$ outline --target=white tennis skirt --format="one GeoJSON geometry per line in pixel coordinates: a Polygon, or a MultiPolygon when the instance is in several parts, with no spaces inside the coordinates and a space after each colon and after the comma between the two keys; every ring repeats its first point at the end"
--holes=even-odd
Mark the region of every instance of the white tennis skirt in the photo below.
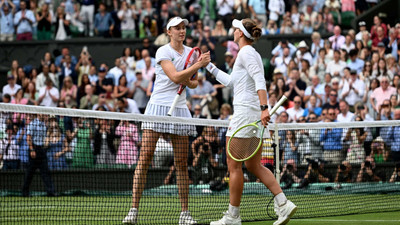
{"type": "MultiPolygon", "coordinates": [[[[156,131],[154,132],[167,133],[174,134],[182,136],[196,136],[197,134],[195,125],[181,124],[166,123],[146,122],[142,122],[142,129],[146,129],[156,131]]],[[[166,116],[170,108],[169,106],[160,105],[148,103],[144,114],[149,115],[166,116]]],[[[175,108],[173,116],[177,117],[181,117],[192,118],[191,114],[188,108],[175,108]]]]}
{"type": "MultiPolygon", "coordinates": [[[[230,137],[234,134],[236,130],[245,125],[252,123],[261,119],[261,111],[250,107],[236,106],[234,108],[234,113],[230,122],[226,136],[230,137]]],[[[247,128],[249,129],[246,128],[242,130],[239,133],[235,134],[235,137],[248,138],[255,137],[253,136],[258,136],[259,132],[254,130],[252,127],[247,128]]],[[[266,138],[270,138],[270,136],[268,128],[265,128],[263,137],[266,138]]],[[[257,125],[261,128],[262,124],[258,123],[257,125]]]]}

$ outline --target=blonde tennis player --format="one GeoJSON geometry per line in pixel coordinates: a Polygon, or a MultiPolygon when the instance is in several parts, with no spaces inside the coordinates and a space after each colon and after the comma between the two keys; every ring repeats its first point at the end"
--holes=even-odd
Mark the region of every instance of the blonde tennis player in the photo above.
{"type": "MultiPolygon", "coordinates": [[[[199,69],[206,66],[210,61],[210,52],[202,54],[197,62],[187,69],[183,70],[186,59],[192,48],[182,45],[185,39],[187,20],[179,17],[173,17],[167,24],[167,33],[171,41],[157,50],[156,57],[156,77],[153,92],[145,110],[145,115],[151,115],[166,116],[175,97],[180,84],[183,84],[190,88],[195,88],[198,84],[197,79],[190,80],[191,76],[199,69]]],[[[140,199],[146,183],[147,173],[149,165],[152,160],[157,142],[161,134],[163,133],[171,137],[174,153],[174,163],[176,171],[178,191],[182,209],[179,220],[180,225],[196,224],[196,221],[192,218],[188,209],[189,179],[188,174],[187,161],[189,146],[188,135],[196,134],[196,129],[194,125],[174,124],[145,122],[141,125],[143,130],[142,145],[139,160],[134,174],[133,183],[133,200],[132,207],[122,223],[136,224],[138,216],[140,199]]],[[[181,95],[172,116],[183,117],[192,117],[186,105],[186,92],[184,91],[181,95]]]]}
{"type": "MultiPolygon", "coordinates": [[[[226,144],[237,128],[260,119],[265,127],[270,119],[268,107],[266,88],[266,84],[261,56],[251,45],[261,36],[261,30],[252,19],[244,19],[240,21],[235,19],[232,23],[234,29],[234,40],[239,46],[239,52],[230,76],[221,71],[212,64],[207,65],[207,70],[213,74],[219,82],[226,86],[233,87],[234,93],[233,103],[234,109],[234,113],[229,125],[226,144]]],[[[292,202],[287,199],[271,171],[261,165],[261,151],[258,151],[256,155],[245,162],[246,168],[261,180],[261,181],[274,195],[275,210],[278,216],[278,220],[273,225],[287,224],[297,208],[292,202]]],[[[230,201],[229,208],[221,220],[212,222],[211,225],[241,225],[241,220],[239,210],[243,188],[243,179],[242,162],[235,161],[227,155],[227,160],[230,177],[229,189],[230,193],[230,201]]]]}

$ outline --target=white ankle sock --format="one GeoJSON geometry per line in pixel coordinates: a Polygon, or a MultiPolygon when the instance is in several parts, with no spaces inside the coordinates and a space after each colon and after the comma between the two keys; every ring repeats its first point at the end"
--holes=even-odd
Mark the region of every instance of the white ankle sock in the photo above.
{"type": "Polygon", "coordinates": [[[230,214],[234,217],[238,217],[239,215],[239,207],[233,206],[230,204],[229,205],[229,210],[228,210],[230,214]]]}
{"type": "Polygon", "coordinates": [[[274,201],[278,206],[282,206],[282,205],[286,204],[287,199],[284,193],[282,192],[280,193],[274,197],[274,201]]]}
{"type": "Polygon", "coordinates": [[[186,211],[181,211],[181,215],[189,215],[190,213],[188,210],[186,211]]]}

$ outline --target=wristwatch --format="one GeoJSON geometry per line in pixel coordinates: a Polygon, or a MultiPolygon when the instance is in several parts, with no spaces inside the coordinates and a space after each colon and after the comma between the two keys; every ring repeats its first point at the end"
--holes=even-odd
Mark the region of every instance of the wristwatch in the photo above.
{"type": "Polygon", "coordinates": [[[261,112],[262,111],[263,111],[267,109],[268,109],[268,105],[260,105],[261,112]]]}

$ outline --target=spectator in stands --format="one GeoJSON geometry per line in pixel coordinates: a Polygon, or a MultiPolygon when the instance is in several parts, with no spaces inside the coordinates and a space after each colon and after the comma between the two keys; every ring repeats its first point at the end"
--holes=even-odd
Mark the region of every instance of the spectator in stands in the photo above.
{"type": "Polygon", "coordinates": [[[128,166],[129,168],[133,165],[137,163],[138,157],[138,146],[139,138],[138,129],[136,125],[129,121],[121,121],[117,127],[114,134],[120,137],[120,142],[116,158],[116,163],[119,164],[124,164],[128,166]]]}
{"type": "Polygon", "coordinates": [[[82,82],[82,78],[83,74],[89,74],[90,70],[90,68],[92,65],[91,56],[88,51],[86,46],[82,50],[79,60],[75,66],[75,70],[78,74],[77,75],[77,85],[80,86],[81,86],[82,82]]]}
{"type": "Polygon", "coordinates": [[[17,36],[16,40],[32,40],[33,32],[33,25],[36,21],[34,14],[31,10],[27,9],[26,2],[21,0],[20,5],[20,11],[19,11],[15,14],[13,22],[16,27],[16,32],[17,36]]]}
{"type": "MultiPolygon", "coordinates": [[[[362,128],[349,128],[346,133],[344,138],[343,141],[349,143],[349,148],[347,149],[347,153],[346,160],[353,164],[359,164],[363,162],[365,158],[364,142],[366,140],[368,133],[362,128]]],[[[363,121],[361,117],[357,116],[354,121],[363,121]]]]}
{"type": "Polygon", "coordinates": [[[60,93],[60,101],[65,101],[67,95],[71,96],[73,100],[75,100],[76,102],[77,96],[77,87],[73,82],[71,77],[65,77],[63,83],[60,93]]]}
{"type": "Polygon", "coordinates": [[[100,3],[99,6],[99,12],[95,15],[94,24],[94,30],[97,36],[102,37],[111,37],[114,27],[114,23],[115,23],[110,13],[106,11],[106,7],[107,7],[104,3],[100,3]]]}
{"type": "Polygon", "coordinates": [[[72,59],[70,55],[66,55],[65,54],[63,62],[64,61],[61,65],[61,73],[59,77],[59,83],[60,81],[59,87],[62,88],[64,78],[69,76],[72,78],[73,84],[77,84],[77,75],[75,69],[75,65],[72,61],[72,59]]]}
{"type": "Polygon", "coordinates": [[[61,51],[61,55],[60,55],[55,58],[55,63],[56,67],[61,67],[64,62],[65,62],[65,58],[67,55],[70,56],[71,60],[71,63],[75,65],[76,63],[77,65],[77,59],[74,55],[70,54],[69,48],[67,47],[63,47],[61,51]]]}
{"type": "Polygon", "coordinates": [[[82,77],[81,81],[81,85],[79,85],[78,89],[77,100],[80,101],[80,100],[85,94],[85,87],[87,84],[91,84],[89,78],[88,74],[83,74],[82,77]]]}
{"type": "Polygon", "coordinates": [[[47,78],[51,79],[55,87],[58,87],[59,82],[58,81],[58,77],[55,76],[55,74],[49,72],[49,67],[48,65],[44,65],[42,68],[42,72],[37,76],[36,81],[35,87],[38,91],[43,87],[45,86],[45,82],[47,78]]]}
{"type": "MultiPolygon", "coordinates": [[[[155,57],[155,54],[158,48],[159,47],[156,47],[153,43],[149,38],[150,37],[146,37],[142,39],[142,45],[141,50],[143,53],[143,50],[147,50],[149,52],[149,56],[153,58],[155,57]]],[[[144,58],[143,55],[142,58],[144,58]]]]}
{"type": "Polygon", "coordinates": [[[224,27],[223,21],[222,20],[218,20],[216,23],[216,25],[214,29],[212,30],[211,35],[213,37],[224,37],[228,35],[227,32],[227,31],[224,27]]]}
{"type": "Polygon", "coordinates": [[[290,56],[294,54],[297,50],[297,49],[294,45],[290,43],[286,40],[281,40],[276,47],[272,50],[271,54],[274,56],[283,56],[283,52],[284,48],[288,47],[290,50],[289,56],[290,54],[290,56]]]}
{"type": "Polygon", "coordinates": [[[59,93],[58,89],[53,86],[53,83],[51,79],[49,77],[45,82],[46,86],[42,87],[39,91],[39,97],[38,101],[39,105],[50,107],[56,107],[60,96],[59,93]]]}
{"type": "Polygon", "coordinates": [[[372,50],[377,51],[375,50],[379,50],[379,47],[383,47],[385,49],[387,45],[388,47],[389,41],[389,40],[386,36],[387,33],[383,30],[385,29],[380,26],[376,28],[376,35],[372,37],[372,35],[371,34],[372,46],[372,50]]]}
{"type": "Polygon", "coordinates": [[[121,76],[122,76],[123,72],[121,68],[121,60],[120,58],[116,58],[115,61],[115,66],[109,70],[108,74],[112,75],[111,76],[107,78],[112,78],[115,85],[119,85],[119,81],[121,76]]]}
{"type": "Polygon", "coordinates": [[[90,122],[83,118],[79,118],[77,122],[78,124],[76,128],[74,130],[71,135],[71,139],[75,138],[76,136],[76,144],[73,153],[73,159],[72,166],[75,168],[92,168],[94,165],[94,157],[92,151],[91,145],[92,135],[92,129],[90,123],[90,122]]]}
{"type": "Polygon", "coordinates": [[[100,67],[98,73],[98,80],[96,81],[96,85],[95,90],[96,90],[95,94],[100,96],[100,95],[104,94],[108,99],[111,98],[111,94],[113,91],[113,80],[110,78],[106,78],[107,69],[104,67],[100,67]]]}
{"type": "Polygon", "coordinates": [[[397,163],[395,167],[394,171],[389,181],[390,182],[399,182],[400,180],[400,163],[397,163]]]}
{"type": "Polygon", "coordinates": [[[98,96],[93,94],[93,86],[90,84],[86,84],[85,87],[85,93],[86,95],[80,98],[80,103],[79,108],[81,109],[85,109],[92,110],[94,105],[98,104],[99,98],[98,96]]]}
{"type": "Polygon", "coordinates": [[[60,7],[57,8],[57,12],[55,18],[56,16],[55,23],[55,27],[54,34],[55,40],[64,40],[70,37],[71,33],[70,28],[70,19],[71,19],[70,15],[66,14],[64,8],[60,6],[60,7]]]}
{"type": "Polygon", "coordinates": [[[12,74],[8,74],[10,75],[7,75],[7,82],[8,84],[3,87],[2,91],[3,97],[5,94],[9,94],[11,97],[15,97],[14,96],[19,89],[22,88],[19,84],[16,84],[16,80],[14,76],[12,74]]]}
{"type": "Polygon", "coordinates": [[[21,87],[20,89],[18,89],[14,97],[11,101],[12,104],[19,104],[26,105],[28,103],[28,99],[24,98],[24,91],[21,87]]]}
{"type": "Polygon", "coordinates": [[[118,17],[121,21],[121,34],[123,39],[128,38],[136,38],[136,33],[135,26],[137,19],[137,14],[130,9],[128,4],[126,1],[122,1],[121,4],[120,9],[118,12],[118,17]]]}
{"type": "Polygon", "coordinates": [[[298,147],[299,145],[296,138],[296,133],[292,130],[287,130],[286,132],[286,136],[284,141],[283,148],[284,148],[283,159],[282,159],[284,164],[287,164],[288,160],[294,160],[295,163],[298,164],[299,158],[298,147]]]}
{"type": "MultiPolygon", "coordinates": [[[[323,146],[323,154],[324,160],[328,162],[328,163],[339,164],[343,159],[344,158],[342,152],[342,134],[343,132],[341,128],[325,128],[321,130],[321,132],[320,141],[324,143],[323,146]]],[[[336,122],[336,114],[335,109],[331,108],[328,109],[327,117],[324,122],[336,122]]]]}
{"type": "Polygon", "coordinates": [[[11,0],[1,0],[0,5],[0,40],[1,42],[8,41],[13,41],[14,39],[15,28],[14,27],[14,15],[16,11],[16,7],[15,6],[11,0]]]}
{"type": "Polygon", "coordinates": [[[265,35],[269,35],[280,34],[280,28],[279,28],[274,20],[269,20],[266,27],[265,35]]]}
{"type": "MultiPolygon", "coordinates": [[[[386,132],[385,134],[381,134],[383,139],[388,141],[385,142],[391,146],[391,156],[393,161],[398,162],[400,161],[400,136],[399,138],[400,132],[400,127],[390,127],[386,132]]],[[[400,109],[398,108],[397,108],[394,113],[394,120],[400,120],[400,109]]]]}
{"type": "Polygon", "coordinates": [[[49,121],[47,133],[46,137],[44,141],[44,146],[47,150],[48,165],[50,170],[58,170],[67,169],[67,165],[65,155],[70,150],[67,142],[67,138],[62,132],[58,124],[58,119],[54,116],[50,116],[49,121]]]}
{"type": "Polygon", "coordinates": [[[296,165],[294,161],[295,160],[288,160],[288,163],[284,165],[283,169],[281,173],[281,181],[285,183],[285,186],[281,189],[287,189],[292,187],[293,183],[300,183],[301,179],[296,175],[297,169],[296,165]]]}
{"type": "Polygon", "coordinates": [[[200,74],[198,74],[198,85],[196,88],[192,89],[188,89],[188,91],[191,97],[192,101],[192,105],[195,106],[199,104],[200,106],[203,101],[204,103],[204,105],[202,107],[208,102],[207,97],[211,95],[212,96],[216,96],[217,92],[210,82],[209,81],[205,79],[204,75],[200,74]]]}
{"type": "Polygon", "coordinates": [[[94,26],[94,20],[95,4],[95,0],[82,0],[81,2],[80,0],[81,6],[80,16],[82,19],[82,21],[85,25],[85,35],[88,36],[92,37],[93,36],[94,26]]]}
{"type": "MultiPolygon", "coordinates": [[[[250,0],[248,3],[248,9],[251,15],[251,17],[254,21],[255,20],[257,19],[261,21],[260,28],[262,28],[266,26],[267,22],[267,10],[266,5],[268,1],[262,0],[250,0]]],[[[247,1],[240,1],[241,3],[242,4],[246,2],[247,1]]],[[[242,10],[246,10],[246,8],[242,7],[242,10]]],[[[276,20],[271,20],[276,22],[278,21],[276,20]]],[[[272,7],[276,8],[273,6],[272,6],[272,7]]]]}
{"type": "Polygon", "coordinates": [[[295,68],[291,70],[289,76],[290,79],[287,80],[286,85],[285,96],[288,96],[288,99],[292,101],[293,101],[295,96],[299,96],[302,97],[304,96],[304,92],[306,88],[307,87],[305,82],[300,79],[300,76],[298,68],[295,68]]]}
{"type": "Polygon", "coordinates": [[[285,2],[282,0],[278,0],[276,1],[269,1],[268,5],[268,9],[270,13],[269,14],[269,20],[274,20],[272,21],[278,22],[280,17],[284,15],[285,11],[285,2]]]}
{"type": "Polygon", "coordinates": [[[342,45],[345,43],[345,39],[347,39],[342,35],[341,34],[341,30],[340,26],[335,26],[333,31],[334,35],[329,38],[329,40],[332,44],[332,48],[335,50],[337,50],[341,49],[342,45]]]}
{"type": "Polygon", "coordinates": [[[271,64],[281,71],[285,76],[288,76],[287,71],[287,67],[289,63],[292,58],[290,55],[290,49],[287,47],[286,46],[283,50],[283,52],[282,56],[280,56],[278,50],[273,56],[271,60],[271,64]]]}
{"type": "MultiPolygon", "coordinates": [[[[275,105],[276,104],[278,99],[277,96],[277,92],[273,92],[269,94],[268,105],[269,105],[269,109],[272,109],[275,105]]],[[[283,106],[279,106],[275,114],[271,115],[271,119],[269,120],[274,123],[275,123],[278,118],[278,117],[281,113],[281,112],[285,111],[285,108],[283,106]]]]}
{"type": "Polygon", "coordinates": [[[398,46],[400,38],[399,40],[398,36],[399,34],[398,29],[394,28],[391,28],[389,31],[389,42],[387,46],[386,45],[387,53],[389,53],[394,57],[395,61],[397,61],[399,57],[398,56],[398,46]]]}
{"type": "Polygon", "coordinates": [[[381,178],[375,174],[375,163],[372,157],[366,157],[365,161],[361,164],[361,168],[357,176],[357,182],[377,182],[381,181],[381,178]]]}
{"type": "Polygon", "coordinates": [[[128,95],[132,96],[133,100],[135,100],[138,106],[140,112],[143,114],[147,105],[149,98],[146,94],[148,86],[150,81],[145,79],[143,79],[142,71],[138,70],[140,71],[137,71],[136,76],[137,80],[134,82],[130,88],[130,94],[128,95]]]}
{"type": "MultiPolygon", "coordinates": [[[[398,78],[400,77],[399,75],[400,67],[396,61],[395,57],[390,53],[385,56],[385,57],[387,64],[387,70],[394,74],[393,79],[397,76],[398,78]]],[[[392,85],[395,87],[398,83],[397,81],[393,80],[392,85]]]]}
{"type": "Polygon", "coordinates": [[[357,74],[361,73],[362,70],[364,66],[364,61],[358,58],[358,51],[357,49],[353,49],[349,51],[349,59],[350,59],[347,65],[351,70],[356,70],[357,74]]]}
{"type": "Polygon", "coordinates": [[[153,19],[149,16],[145,16],[143,20],[139,25],[139,38],[152,37],[157,37],[159,33],[158,30],[157,25],[157,21],[153,19]]]}
{"type": "Polygon", "coordinates": [[[116,102],[116,111],[119,112],[133,113],[137,113],[140,114],[140,112],[136,102],[135,101],[135,100],[123,97],[119,98],[118,98],[116,102]]]}
{"type": "Polygon", "coordinates": [[[114,127],[110,123],[114,121],[104,120],[106,119],[100,119],[98,126],[95,130],[94,135],[94,149],[93,153],[96,157],[95,161],[98,166],[110,166],[115,164],[116,160],[116,151],[113,143],[115,138],[114,127]]]}
{"type": "Polygon", "coordinates": [[[300,106],[302,105],[302,101],[300,96],[296,96],[293,101],[294,103],[294,107],[287,109],[287,114],[288,112],[290,121],[294,122],[295,123],[299,117],[300,118],[304,113],[304,109],[300,106]]]}
{"type": "Polygon", "coordinates": [[[384,100],[389,99],[392,94],[396,94],[396,88],[390,86],[389,83],[389,78],[386,76],[382,76],[380,83],[382,85],[379,87],[374,89],[374,90],[370,97],[370,102],[372,106],[373,109],[377,112],[379,112],[379,107],[383,102],[384,100]]]}
{"type": "Polygon", "coordinates": [[[344,81],[343,87],[340,100],[341,99],[342,99],[346,101],[350,108],[350,111],[353,112],[355,111],[355,104],[363,99],[364,96],[365,86],[364,82],[358,79],[357,76],[357,71],[355,70],[351,70],[351,72],[350,79],[344,81]]]}
{"type": "Polygon", "coordinates": [[[28,99],[28,105],[36,105],[38,104],[36,100],[38,99],[38,92],[36,92],[35,84],[32,82],[30,82],[25,90],[24,97],[24,98],[28,99]]]}
{"type": "Polygon", "coordinates": [[[369,156],[374,159],[375,162],[378,163],[388,162],[389,160],[389,155],[390,151],[388,148],[388,147],[381,136],[379,136],[372,142],[371,147],[371,152],[369,156]]]}
{"type": "Polygon", "coordinates": [[[145,66],[146,67],[141,70],[139,69],[135,72],[138,73],[140,71],[142,73],[143,77],[144,80],[151,81],[155,75],[155,68],[152,64],[152,58],[150,56],[146,56],[148,57],[144,58],[145,66]]]}
{"type": "Polygon", "coordinates": [[[317,99],[318,105],[320,105],[324,102],[325,96],[325,89],[324,87],[325,85],[320,84],[320,81],[318,76],[317,75],[313,75],[311,79],[311,81],[312,85],[308,86],[305,91],[303,99],[304,103],[307,103],[311,96],[313,95],[318,98],[317,99]]]}
{"type": "Polygon", "coordinates": [[[388,77],[390,82],[393,79],[394,75],[392,72],[393,71],[388,70],[387,67],[385,58],[379,58],[377,68],[373,70],[372,75],[372,77],[376,77],[376,78],[380,79],[384,76],[388,77]]]}
{"type": "Polygon", "coordinates": [[[353,113],[349,111],[349,107],[348,103],[344,100],[340,100],[339,104],[340,114],[337,115],[337,122],[350,122],[354,120],[354,113],[353,113]]]}
{"type": "Polygon", "coordinates": [[[353,182],[353,178],[352,167],[349,161],[343,161],[338,167],[334,182],[337,183],[351,183],[353,182]]]}
{"type": "Polygon", "coordinates": [[[27,130],[26,132],[27,136],[27,140],[29,148],[29,161],[25,176],[24,182],[22,190],[22,196],[27,197],[29,196],[29,187],[32,181],[35,170],[39,168],[43,182],[45,184],[46,190],[48,196],[55,196],[55,192],[53,183],[50,176],[48,164],[48,160],[44,146],[45,136],[46,138],[47,128],[44,119],[44,115],[38,113],[36,117],[27,125],[27,130]]]}
{"type": "Polygon", "coordinates": [[[327,176],[324,171],[324,164],[318,160],[310,160],[306,174],[303,179],[300,183],[298,187],[299,189],[307,187],[310,183],[324,183],[329,182],[329,178],[327,176]]]}
{"type": "MultiPolygon", "coordinates": [[[[133,52],[131,48],[129,47],[125,47],[123,50],[122,55],[120,58],[121,65],[126,65],[126,69],[128,73],[132,73],[135,69],[136,64],[135,60],[135,57],[133,56],[133,52]]],[[[138,59],[136,59],[136,60],[140,60],[138,59]]]]}
{"type": "Polygon", "coordinates": [[[231,25],[232,21],[233,10],[234,4],[234,0],[217,0],[217,4],[216,6],[217,12],[217,16],[218,20],[222,20],[224,24],[225,29],[229,29],[231,25]]]}
{"type": "Polygon", "coordinates": [[[16,135],[15,135],[13,126],[11,125],[7,125],[6,130],[6,134],[7,134],[4,138],[0,140],[0,158],[3,162],[3,170],[14,170],[19,168],[20,166],[19,150],[19,146],[17,143],[16,135]]]}
{"type": "Polygon", "coordinates": [[[346,62],[342,61],[340,58],[340,52],[339,50],[335,50],[334,53],[333,60],[328,63],[326,72],[329,73],[334,76],[343,76],[343,69],[347,66],[346,62]]]}
{"type": "Polygon", "coordinates": [[[137,59],[136,64],[136,69],[142,70],[142,69],[146,68],[145,58],[146,59],[148,57],[152,58],[151,59],[151,63],[152,67],[155,67],[155,58],[151,57],[150,54],[149,50],[147,49],[142,49],[141,52],[141,57],[142,57],[141,59],[137,59]]]}
{"type": "Polygon", "coordinates": [[[309,99],[309,101],[306,105],[306,107],[303,114],[304,117],[307,117],[313,113],[317,116],[320,116],[322,112],[322,108],[320,107],[321,103],[317,104],[317,97],[315,95],[311,95],[309,99]]]}
{"type": "Polygon", "coordinates": [[[129,89],[126,76],[125,75],[121,75],[119,78],[118,85],[115,85],[113,88],[113,92],[111,95],[112,98],[114,99],[124,97],[128,97],[129,93],[129,89]]]}

